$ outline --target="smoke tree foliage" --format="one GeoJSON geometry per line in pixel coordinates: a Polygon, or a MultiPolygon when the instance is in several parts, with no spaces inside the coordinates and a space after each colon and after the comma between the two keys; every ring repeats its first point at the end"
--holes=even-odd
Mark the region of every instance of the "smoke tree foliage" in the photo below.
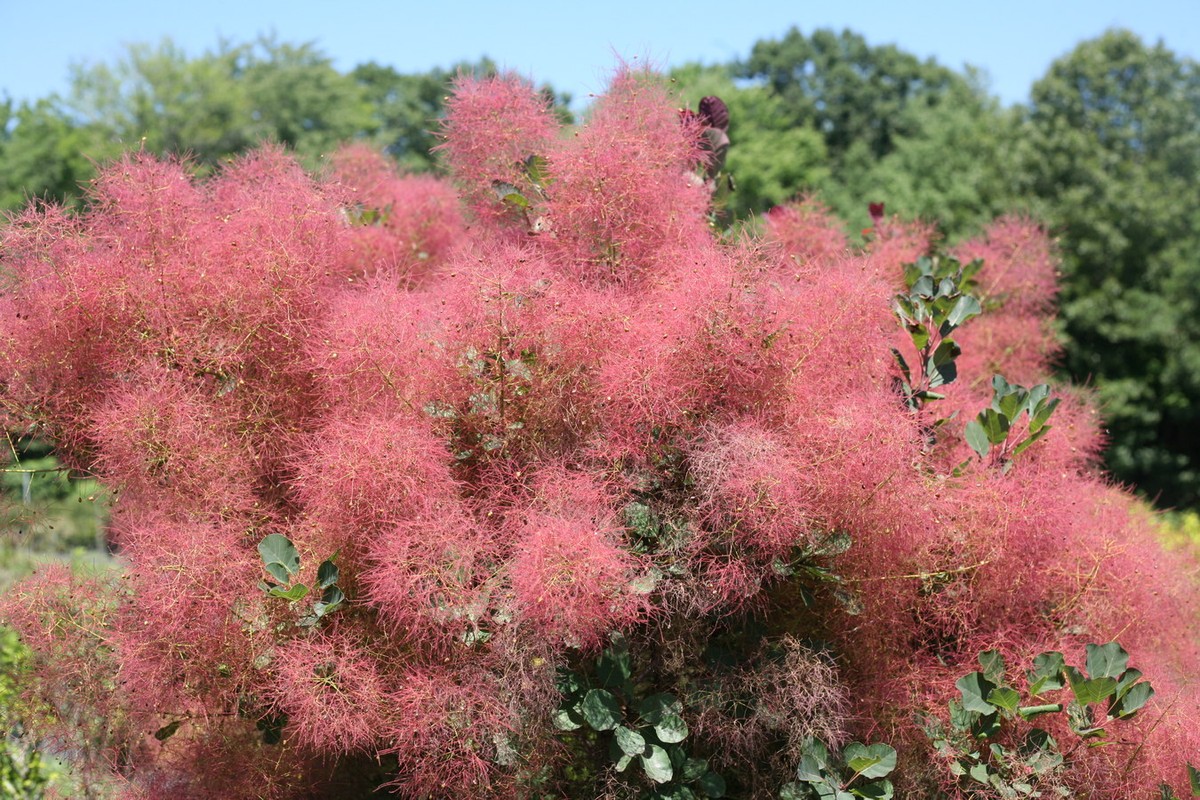
{"type": "MultiPolygon", "coordinates": [[[[996,398],[995,373],[1015,392],[1036,385],[1057,351],[1049,327],[1056,261],[1046,236],[1027,220],[1003,219],[947,256],[983,265],[954,290],[981,305],[921,374],[943,375],[935,397],[908,403],[893,348],[913,366],[922,343],[892,315],[896,295],[913,296],[903,267],[932,252],[931,230],[878,216],[864,252],[849,251],[839,224],[810,200],[771,213],[762,239],[713,235],[698,117],[683,114],[652,75],[621,69],[582,127],[564,132],[544,96],[517,78],[461,79],[449,101],[443,153],[455,183],[401,176],[365,150],[346,150],[316,179],[278,150],[261,150],[196,181],[183,164],[134,155],[103,170],[82,213],[31,207],[3,230],[0,348],[6,425],[54,437],[63,458],[116,491],[110,537],[128,567],[111,581],[48,568],[9,593],[1,614],[34,651],[47,740],[74,760],[87,796],[301,798],[395,793],[407,797],[775,797],[842,785],[912,797],[1003,796],[958,780],[972,755],[934,745],[927,730],[957,731],[946,706],[986,650],[991,684],[1034,695],[1021,672],[999,667],[1118,639],[1156,693],[1100,747],[1063,748],[1055,786],[1091,798],[1157,797],[1162,782],[1183,793],[1198,744],[1194,580],[1182,556],[1162,554],[1142,508],[1097,472],[1098,419],[1084,394],[1063,386],[1047,430],[1014,411],[1009,432],[983,459],[962,432],[996,398]],[[1039,439],[1016,456],[1010,446],[1034,432],[1039,439]]],[[[1016,748],[1027,723],[1013,718],[997,736],[1016,748]]],[[[1018,761],[996,774],[1020,785],[1018,761]]]]}

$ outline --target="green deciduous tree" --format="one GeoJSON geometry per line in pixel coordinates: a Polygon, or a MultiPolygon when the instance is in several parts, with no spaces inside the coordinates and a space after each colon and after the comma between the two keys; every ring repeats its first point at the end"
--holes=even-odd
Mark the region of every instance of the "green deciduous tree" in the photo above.
{"type": "Polygon", "coordinates": [[[923,61],[893,45],[870,46],[863,37],[846,29],[840,33],[821,28],[808,37],[793,27],[781,40],[762,40],[754,45],[749,59],[736,67],[740,77],[761,81],[783,100],[790,123],[805,126],[822,133],[835,164],[840,162],[856,142],[865,142],[868,154],[879,158],[894,150],[896,137],[913,131],[905,111],[913,107],[938,104],[950,89],[964,85],[964,77],[929,59],[923,61]]]}
{"type": "Polygon", "coordinates": [[[938,223],[942,233],[952,238],[978,231],[985,223],[1018,205],[1012,178],[1016,150],[1017,114],[1002,109],[994,98],[988,94],[979,75],[968,70],[969,83],[955,84],[946,90],[946,98],[935,104],[915,104],[901,112],[904,132],[893,136],[891,151],[874,159],[865,141],[855,142],[837,177],[821,187],[824,198],[843,217],[859,226],[868,224],[867,201],[886,202],[889,211],[938,223]]]}
{"type": "MultiPolygon", "coordinates": [[[[316,167],[322,157],[347,140],[364,140],[383,147],[409,171],[434,170],[436,160],[431,153],[451,80],[458,74],[492,75],[497,67],[489,58],[409,75],[390,67],[368,62],[342,74],[313,43],[294,45],[263,37],[253,43],[222,43],[215,49],[193,57],[168,39],[156,45],[134,44],[117,63],[74,66],[68,92],[17,106],[8,100],[0,108],[0,208],[15,209],[34,197],[67,203],[79,195],[81,185],[93,177],[96,166],[129,149],[189,157],[206,170],[267,140],[282,144],[297,153],[308,167],[316,167]]],[[[569,97],[546,86],[561,120],[570,122],[569,97]]]]}
{"type": "Polygon", "coordinates": [[[13,209],[31,198],[45,198],[61,202],[79,196],[81,184],[94,176],[95,166],[130,148],[189,157],[208,168],[267,139],[289,146],[311,164],[341,141],[373,134],[375,123],[364,89],[351,78],[336,71],[329,60],[311,44],[296,46],[265,39],[240,45],[226,44],[195,58],[167,39],[155,46],[134,44],[116,64],[75,65],[68,92],[18,106],[0,146],[0,205],[13,209]]]}
{"type": "Polygon", "coordinates": [[[882,201],[902,216],[936,220],[949,236],[973,232],[987,220],[1011,208],[1011,146],[1016,117],[1003,111],[986,90],[981,76],[969,69],[963,74],[905,52],[893,45],[871,46],[858,33],[818,30],[808,37],[793,27],[782,39],[758,41],[748,59],[729,68],[741,80],[739,97],[760,93],[756,102],[740,109],[744,116],[733,115],[733,123],[765,132],[764,146],[758,147],[758,137],[749,137],[748,148],[737,135],[732,155],[745,146],[745,165],[734,173],[754,203],[774,204],[801,191],[815,190],[854,230],[869,225],[867,202],[882,201]],[[772,166],[795,161],[797,152],[817,161],[798,179],[794,171],[772,166]],[[789,139],[809,141],[815,136],[825,147],[815,152],[789,139]]]}
{"type": "Polygon", "coordinates": [[[188,154],[207,166],[267,139],[295,148],[304,158],[317,156],[344,140],[372,132],[373,122],[365,93],[355,81],[334,69],[330,60],[311,44],[291,45],[264,38],[250,44],[225,44],[194,59],[168,39],[156,46],[132,45],[124,59],[112,66],[75,67],[70,93],[62,105],[70,120],[93,124],[123,146],[141,146],[154,153],[188,154]]]}
{"type": "MultiPolygon", "coordinates": [[[[390,66],[369,62],[357,66],[350,74],[363,90],[371,106],[378,143],[404,166],[419,171],[431,170],[436,162],[431,150],[438,142],[435,132],[449,84],[457,70],[444,71],[439,69],[420,74],[402,74],[390,66]]],[[[495,64],[485,59],[478,64],[464,69],[472,73],[487,74],[495,73],[495,64]]]]}
{"type": "Polygon", "coordinates": [[[116,149],[106,145],[93,128],[74,122],[62,110],[57,99],[50,98],[22,104],[14,109],[10,104],[4,111],[8,117],[7,124],[0,133],[0,209],[15,209],[33,198],[42,198],[61,203],[67,202],[78,195],[80,183],[91,177],[94,169],[93,160],[111,155],[116,149]]]}
{"type": "Polygon", "coordinates": [[[1094,380],[1110,425],[1111,443],[1106,458],[1114,473],[1171,506],[1200,503],[1200,248],[1200,217],[1195,200],[1200,168],[1200,71],[1194,61],[1179,57],[1161,44],[1148,46],[1132,33],[1118,30],[1084,43],[1058,61],[1034,87],[1027,119],[1023,191],[1036,199],[1061,236],[1065,274],[1061,311],[1067,340],[1065,369],[1075,380],[1094,380]]]}

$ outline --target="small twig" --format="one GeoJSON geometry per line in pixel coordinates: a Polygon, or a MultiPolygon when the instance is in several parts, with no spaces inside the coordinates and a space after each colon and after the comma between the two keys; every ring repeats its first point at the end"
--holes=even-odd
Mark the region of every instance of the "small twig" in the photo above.
{"type": "Polygon", "coordinates": [[[898,471],[898,468],[892,470],[892,472],[882,480],[878,482],[868,495],[860,502],[859,507],[862,508],[873,499],[877,492],[890,481],[898,471]]]}
{"type": "Polygon", "coordinates": [[[1181,693],[1177,691],[1171,701],[1163,708],[1162,712],[1154,722],[1145,732],[1141,741],[1133,751],[1121,773],[1123,777],[1128,774],[1135,760],[1142,750],[1151,733],[1160,725],[1170,711],[1178,702],[1181,693]]]}
{"type": "Polygon", "coordinates": [[[842,579],[846,583],[860,583],[872,581],[918,579],[922,580],[965,573],[979,569],[991,563],[992,559],[987,559],[975,564],[947,570],[941,570],[929,572],[921,572],[909,574],[859,578],[852,578],[842,579]]]}
{"type": "Polygon", "coordinates": [[[0,468],[0,472],[4,473],[25,474],[51,473],[54,472],[68,472],[69,468],[61,466],[56,467],[42,468],[33,469],[29,468],[0,468]]]}

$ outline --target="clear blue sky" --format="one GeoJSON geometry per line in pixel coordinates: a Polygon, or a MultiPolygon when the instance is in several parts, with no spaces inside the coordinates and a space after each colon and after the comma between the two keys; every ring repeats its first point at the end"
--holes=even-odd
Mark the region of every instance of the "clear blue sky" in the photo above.
{"type": "Polygon", "coordinates": [[[662,67],[690,61],[717,63],[745,56],[757,39],[779,37],[793,24],[808,32],[818,27],[849,28],[864,35],[871,44],[890,43],[958,69],[968,62],[988,72],[991,91],[1008,104],[1026,100],[1029,88],[1055,58],[1113,26],[1129,27],[1151,43],[1162,40],[1179,54],[1200,60],[1200,0],[1002,0],[986,3],[957,0],[775,0],[660,2],[656,0],[558,0],[430,0],[426,2],[366,0],[158,0],[151,2],[128,0],[0,0],[0,94],[19,100],[36,98],[66,88],[70,64],[112,61],[122,56],[124,44],[172,38],[193,56],[214,47],[222,37],[239,42],[273,31],[282,42],[315,42],[343,71],[371,59],[408,73],[488,55],[501,64],[585,100],[588,93],[601,91],[615,55],[647,57],[662,67]]]}

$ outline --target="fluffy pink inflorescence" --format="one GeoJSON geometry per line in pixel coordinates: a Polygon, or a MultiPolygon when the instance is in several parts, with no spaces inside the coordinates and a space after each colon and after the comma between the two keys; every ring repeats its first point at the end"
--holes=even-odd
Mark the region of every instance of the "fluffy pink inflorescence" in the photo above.
{"type": "Polygon", "coordinates": [[[444,393],[442,388],[455,382],[457,371],[438,341],[433,296],[415,293],[386,280],[372,280],[365,285],[335,293],[316,333],[309,341],[309,359],[325,415],[384,414],[419,414],[424,405],[444,393]]]}
{"type": "Polygon", "coordinates": [[[959,369],[974,378],[973,385],[987,384],[992,374],[1001,373],[1011,382],[1032,385],[1048,374],[1061,349],[1052,327],[1053,303],[1057,293],[1057,262],[1045,233],[1032,222],[1007,216],[993,223],[981,237],[964,242],[953,252],[964,264],[979,257],[984,263],[976,277],[979,285],[977,293],[989,311],[963,328],[955,338],[964,350],[959,369]]]}
{"type": "MultiPolygon", "coordinates": [[[[400,774],[396,787],[413,797],[457,797],[480,798],[503,796],[513,790],[496,766],[499,755],[497,748],[509,747],[507,738],[518,728],[511,712],[500,700],[500,689],[486,672],[467,666],[461,670],[445,669],[414,670],[389,699],[393,709],[393,723],[384,731],[395,744],[392,750],[399,759],[400,774]]],[[[509,750],[503,758],[510,758],[516,755],[509,750]]]]}
{"type": "Polygon", "coordinates": [[[362,655],[363,643],[349,636],[328,632],[309,638],[296,638],[276,648],[272,657],[277,675],[270,698],[279,712],[286,714],[299,746],[326,754],[335,755],[369,749],[377,740],[388,718],[386,687],[373,659],[362,655]]]}
{"type": "Polygon", "coordinates": [[[899,289],[903,265],[914,262],[920,257],[931,253],[937,241],[938,233],[935,224],[919,221],[906,221],[894,216],[876,219],[874,227],[863,232],[867,235],[866,250],[874,261],[892,269],[892,281],[899,289]]]}
{"type": "Polygon", "coordinates": [[[439,497],[432,491],[421,508],[374,538],[367,553],[368,567],[360,574],[367,600],[379,610],[380,618],[396,638],[429,653],[461,641],[464,635],[476,635],[490,620],[489,593],[493,583],[492,565],[499,556],[495,533],[479,524],[455,497],[439,497]]]}
{"type": "Polygon", "coordinates": [[[258,434],[248,441],[259,458],[275,458],[284,436],[312,411],[302,345],[320,308],[329,263],[347,244],[333,204],[283,153],[267,150],[230,166],[221,178],[202,188],[192,184],[182,166],[133,156],[105,172],[95,185],[90,209],[78,219],[54,211],[40,217],[31,212],[6,232],[4,250],[11,253],[21,311],[5,329],[9,402],[65,444],[64,453],[85,462],[96,433],[91,411],[107,393],[125,391],[129,374],[151,363],[182,373],[195,388],[219,396],[232,425],[258,434]]]}
{"type": "Polygon", "coordinates": [[[1051,313],[1058,290],[1058,261],[1051,243],[1045,232],[1032,220],[1016,217],[1003,217],[990,224],[982,236],[963,243],[954,249],[954,256],[965,263],[977,258],[982,259],[984,266],[978,276],[981,297],[1002,306],[1008,311],[1043,316],[1051,313]]]}
{"type": "Polygon", "coordinates": [[[845,255],[849,249],[849,243],[842,224],[819,200],[809,196],[794,202],[772,208],[764,218],[767,237],[779,243],[788,255],[792,256],[802,265],[812,262],[822,264],[845,255]]]}
{"type": "Polygon", "coordinates": [[[727,538],[733,546],[750,555],[767,560],[787,555],[792,548],[813,545],[818,521],[815,500],[800,473],[809,467],[803,456],[793,451],[768,430],[749,421],[741,421],[730,426],[710,429],[706,444],[691,456],[692,473],[702,498],[698,510],[707,533],[717,540],[727,538]]]}
{"type": "Polygon", "coordinates": [[[513,217],[512,210],[503,205],[494,182],[506,183],[522,191],[529,198],[537,195],[522,164],[531,156],[544,155],[552,148],[559,126],[546,96],[514,74],[485,78],[460,76],[446,105],[446,116],[442,132],[446,142],[439,146],[470,208],[481,223],[499,225],[513,217]]]}
{"type": "Polygon", "coordinates": [[[609,631],[624,629],[644,616],[648,602],[644,592],[635,591],[634,580],[642,576],[646,565],[624,548],[610,492],[591,477],[552,467],[543,469],[537,477],[537,497],[522,517],[514,536],[514,555],[509,566],[515,608],[520,618],[542,636],[577,647],[594,648],[609,631]]]}
{"type": "Polygon", "coordinates": [[[182,518],[197,517],[218,519],[255,513],[255,455],[229,421],[221,398],[208,398],[191,382],[175,371],[147,364],[130,377],[129,386],[113,393],[94,415],[98,457],[92,469],[121,494],[121,508],[128,514],[160,514],[182,518]]]}
{"type": "Polygon", "coordinates": [[[261,575],[261,566],[252,542],[236,525],[176,521],[168,519],[139,519],[127,525],[118,521],[117,537],[133,564],[127,575],[129,591],[149,606],[121,604],[110,637],[121,661],[121,680],[130,705],[159,713],[187,708],[216,708],[234,705],[239,691],[254,681],[253,662],[262,642],[246,624],[253,619],[261,599],[249,592],[261,575]],[[153,626],[143,616],[149,610],[153,615],[153,626]]]}
{"type": "Polygon", "coordinates": [[[364,144],[345,146],[331,157],[331,178],[353,193],[344,216],[354,229],[356,241],[344,270],[352,276],[383,274],[391,280],[411,284],[421,283],[448,258],[463,238],[464,224],[458,197],[446,181],[429,175],[402,175],[385,155],[364,144]]]}
{"type": "Polygon", "coordinates": [[[549,158],[548,171],[552,181],[546,205],[551,227],[551,249],[557,253],[561,269],[581,279],[622,283],[656,272],[655,259],[678,255],[671,245],[687,247],[705,244],[710,238],[704,214],[709,204],[709,191],[692,171],[701,158],[700,129],[695,121],[681,120],[657,79],[648,73],[624,68],[616,74],[605,96],[598,100],[586,124],[570,140],[560,143],[549,158]]]}
{"type": "Polygon", "coordinates": [[[358,563],[371,539],[398,524],[420,515],[429,501],[454,491],[450,468],[450,456],[443,441],[431,432],[429,421],[408,413],[335,416],[309,439],[296,468],[295,491],[308,523],[296,530],[296,538],[322,559],[336,552],[346,561],[358,563]]]}

